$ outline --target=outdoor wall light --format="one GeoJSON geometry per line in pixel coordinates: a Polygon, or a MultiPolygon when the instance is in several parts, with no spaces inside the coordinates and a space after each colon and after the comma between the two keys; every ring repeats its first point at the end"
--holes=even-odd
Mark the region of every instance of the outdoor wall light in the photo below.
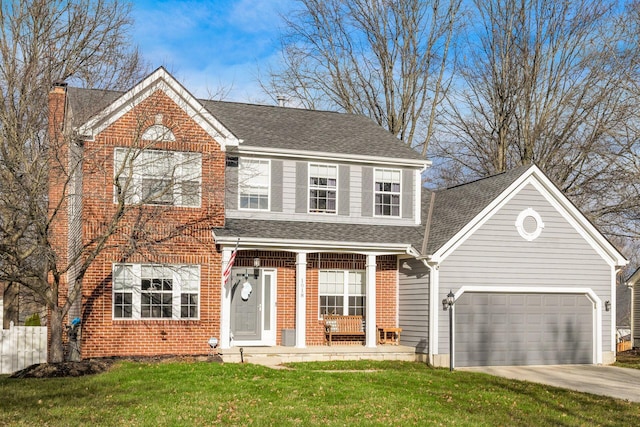
{"type": "Polygon", "coordinates": [[[609,312],[611,308],[611,302],[608,300],[606,300],[604,304],[605,306],[605,311],[609,312]]]}
{"type": "Polygon", "coordinates": [[[446,298],[442,300],[443,307],[443,311],[447,311],[450,307],[454,305],[455,300],[455,296],[452,292],[451,289],[449,293],[448,293],[446,298]]]}

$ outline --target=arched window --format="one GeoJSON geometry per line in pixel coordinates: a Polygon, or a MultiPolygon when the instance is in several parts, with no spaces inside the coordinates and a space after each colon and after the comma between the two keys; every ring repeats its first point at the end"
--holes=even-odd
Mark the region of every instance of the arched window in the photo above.
{"type": "Polygon", "coordinates": [[[163,125],[155,124],[146,129],[142,136],[142,140],[161,141],[175,141],[175,137],[173,133],[170,129],[163,125]]]}

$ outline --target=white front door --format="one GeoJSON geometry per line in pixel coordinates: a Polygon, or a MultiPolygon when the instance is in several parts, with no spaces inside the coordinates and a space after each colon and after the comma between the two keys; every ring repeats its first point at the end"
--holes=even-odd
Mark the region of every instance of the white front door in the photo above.
{"type": "Polygon", "coordinates": [[[231,346],[243,346],[275,345],[276,341],[276,271],[265,269],[241,268],[233,268],[232,273],[231,308],[231,346]]]}

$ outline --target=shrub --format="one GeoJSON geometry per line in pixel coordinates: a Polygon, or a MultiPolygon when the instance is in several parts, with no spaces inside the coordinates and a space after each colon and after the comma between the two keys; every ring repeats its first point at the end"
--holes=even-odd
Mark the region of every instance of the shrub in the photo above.
{"type": "Polygon", "coordinates": [[[25,321],[25,326],[41,326],[41,321],[40,317],[38,313],[34,313],[34,314],[28,317],[25,321]]]}

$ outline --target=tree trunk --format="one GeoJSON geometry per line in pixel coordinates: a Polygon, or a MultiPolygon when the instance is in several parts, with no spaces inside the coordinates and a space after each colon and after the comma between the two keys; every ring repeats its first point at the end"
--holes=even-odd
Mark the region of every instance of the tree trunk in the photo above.
{"type": "Polygon", "coordinates": [[[3,325],[3,329],[9,329],[10,324],[13,320],[14,325],[19,325],[19,298],[20,284],[13,282],[9,282],[6,286],[3,293],[4,314],[3,325]]]}
{"type": "Polygon", "coordinates": [[[50,341],[48,359],[48,363],[58,363],[64,361],[64,356],[63,335],[64,331],[62,310],[58,306],[50,309],[50,316],[48,324],[50,332],[50,341]]]}

